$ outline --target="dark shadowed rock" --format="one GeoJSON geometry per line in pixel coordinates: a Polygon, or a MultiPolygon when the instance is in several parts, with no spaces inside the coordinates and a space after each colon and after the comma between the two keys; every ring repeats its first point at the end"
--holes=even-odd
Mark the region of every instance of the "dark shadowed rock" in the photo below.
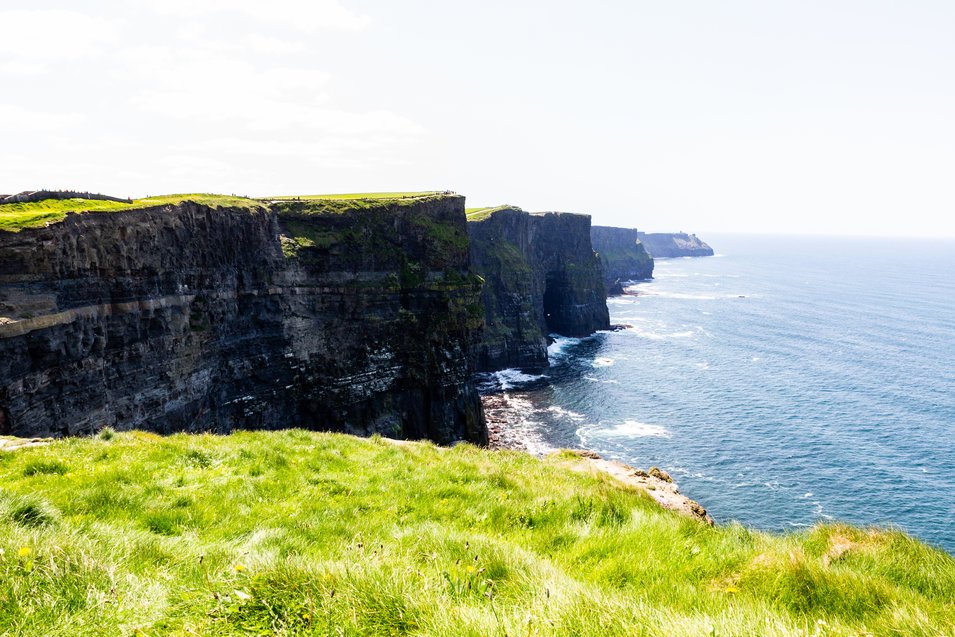
{"type": "Polygon", "coordinates": [[[492,371],[511,367],[542,368],[547,366],[546,335],[552,332],[568,336],[581,337],[610,327],[601,265],[590,244],[590,216],[567,213],[528,213],[516,208],[500,208],[480,220],[468,222],[472,267],[485,281],[482,297],[486,325],[477,354],[477,368],[482,371],[492,371]]]}
{"type": "Polygon", "coordinates": [[[27,436],[88,434],[107,426],[163,432],[298,427],[450,442],[463,439],[483,444],[488,438],[480,401],[471,379],[471,349],[482,319],[479,281],[470,274],[463,197],[435,196],[401,202],[355,203],[283,202],[251,209],[213,208],[191,203],[125,212],[71,214],[62,222],[0,235],[0,434],[27,436]]]}
{"type": "Polygon", "coordinates": [[[654,264],[653,259],[638,238],[638,231],[633,229],[599,226],[594,226],[590,229],[593,248],[600,258],[603,269],[605,283],[609,295],[619,295],[624,293],[623,287],[626,282],[644,280],[652,278],[654,264]]]}

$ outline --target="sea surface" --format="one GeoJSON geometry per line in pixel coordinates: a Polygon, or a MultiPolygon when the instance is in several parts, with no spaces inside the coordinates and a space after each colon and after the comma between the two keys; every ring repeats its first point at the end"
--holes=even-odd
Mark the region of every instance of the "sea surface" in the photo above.
{"type": "Polygon", "coordinates": [[[485,387],[501,387],[515,432],[532,452],[561,447],[583,447],[639,467],[659,466],[671,472],[684,493],[701,502],[719,523],[734,520],[762,529],[789,530],[831,520],[899,527],[955,554],[955,240],[732,236],[707,236],[716,257],[657,260],[654,280],[629,286],[630,295],[609,299],[612,322],[632,327],[583,339],[558,338],[550,348],[551,365],[542,378],[507,369],[487,379],[485,387]]]}

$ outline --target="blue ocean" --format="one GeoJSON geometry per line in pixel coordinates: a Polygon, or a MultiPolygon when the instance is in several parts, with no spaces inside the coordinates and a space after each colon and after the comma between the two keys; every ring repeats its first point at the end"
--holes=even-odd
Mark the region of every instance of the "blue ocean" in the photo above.
{"type": "Polygon", "coordinates": [[[495,375],[514,426],[512,432],[532,451],[584,446],[607,457],[645,468],[655,465],[669,470],[686,494],[702,503],[719,524],[735,520],[761,529],[792,530],[829,520],[897,527],[955,554],[955,241],[801,237],[707,236],[716,257],[657,260],[654,280],[629,286],[628,295],[609,299],[612,322],[630,327],[584,339],[558,338],[551,348],[551,367],[539,378],[509,370],[495,375]]]}

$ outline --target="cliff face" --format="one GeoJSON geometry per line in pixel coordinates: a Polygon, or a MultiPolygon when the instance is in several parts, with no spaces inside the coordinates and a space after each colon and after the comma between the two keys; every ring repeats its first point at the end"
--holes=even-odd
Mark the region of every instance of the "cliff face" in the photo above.
{"type": "Polygon", "coordinates": [[[551,332],[569,336],[585,336],[601,329],[609,329],[609,317],[600,263],[590,246],[590,216],[565,213],[530,214],[515,208],[497,209],[485,218],[469,222],[472,269],[486,280],[482,294],[486,324],[477,353],[477,368],[481,371],[491,371],[510,367],[541,368],[548,366],[545,335],[551,332]]]}
{"type": "Polygon", "coordinates": [[[668,258],[690,256],[712,256],[714,253],[712,248],[693,234],[679,233],[647,233],[639,232],[639,238],[653,258],[668,258]]]}
{"type": "Polygon", "coordinates": [[[591,231],[592,244],[602,263],[605,283],[609,294],[623,294],[623,283],[633,280],[643,280],[652,278],[654,264],[652,258],[639,239],[637,230],[612,227],[592,226],[591,231]]]}
{"type": "Polygon", "coordinates": [[[0,433],[24,436],[84,434],[108,425],[121,429],[142,428],[161,432],[293,427],[449,441],[464,439],[484,443],[486,431],[478,395],[470,381],[470,351],[480,321],[479,286],[470,276],[462,197],[432,197],[404,204],[355,205],[355,210],[327,209],[317,202],[280,203],[250,209],[212,208],[191,203],[130,212],[70,214],[64,222],[0,236],[0,433]]]}

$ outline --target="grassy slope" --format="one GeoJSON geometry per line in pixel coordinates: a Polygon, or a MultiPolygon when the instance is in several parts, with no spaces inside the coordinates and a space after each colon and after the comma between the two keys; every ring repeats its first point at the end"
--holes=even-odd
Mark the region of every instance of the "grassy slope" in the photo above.
{"type": "Polygon", "coordinates": [[[62,221],[68,212],[82,212],[95,211],[118,212],[164,205],[172,205],[188,201],[210,206],[251,207],[262,205],[257,201],[241,197],[210,194],[178,194],[152,197],[134,200],[131,204],[109,201],[78,199],[55,200],[50,199],[37,202],[6,204],[0,205],[0,230],[15,231],[25,228],[42,226],[48,223],[62,221]]]}
{"type": "Polygon", "coordinates": [[[487,207],[466,208],[466,216],[469,221],[481,221],[487,218],[496,211],[504,209],[513,209],[520,210],[520,208],[508,205],[498,205],[500,206],[487,207]]]}
{"type": "Polygon", "coordinates": [[[278,197],[275,199],[287,199],[292,198],[308,200],[342,200],[365,199],[398,199],[424,197],[433,195],[442,194],[438,191],[421,191],[419,192],[394,192],[360,193],[327,194],[313,195],[308,195],[285,197],[278,197]]]}
{"type": "Polygon", "coordinates": [[[585,635],[950,635],[954,624],[955,559],[898,533],[825,525],[797,535],[775,536],[731,526],[714,529],[660,509],[645,496],[567,469],[568,458],[537,459],[514,452],[488,452],[464,445],[449,449],[298,431],[244,433],[223,437],[130,433],[110,439],[72,440],[0,455],[0,634],[33,635],[585,635]]]}
{"type": "Polygon", "coordinates": [[[343,210],[359,207],[372,207],[389,203],[410,203],[414,200],[442,194],[436,191],[421,192],[356,193],[344,194],[312,195],[268,198],[261,200],[214,194],[187,194],[165,195],[133,200],[132,204],[118,202],[82,199],[46,200],[38,202],[7,204],[0,205],[0,230],[15,231],[31,227],[36,227],[63,220],[68,212],[80,212],[99,211],[114,212],[177,204],[187,200],[208,206],[251,207],[262,205],[262,201],[289,200],[328,201],[330,209],[337,204],[343,210]]]}

